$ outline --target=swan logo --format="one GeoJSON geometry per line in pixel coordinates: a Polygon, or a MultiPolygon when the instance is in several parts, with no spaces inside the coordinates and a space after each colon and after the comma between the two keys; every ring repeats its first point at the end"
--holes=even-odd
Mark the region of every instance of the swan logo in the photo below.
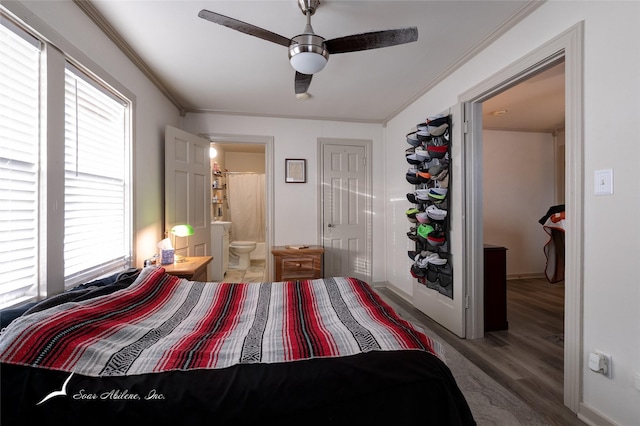
{"type": "MultiPolygon", "coordinates": [[[[165,395],[153,389],[145,395],[132,392],[128,389],[113,389],[105,391],[101,393],[93,392],[89,392],[84,389],[79,390],[71,395],[73,400],[91,401],[104,400],[140,401],[165,400],[165,395]]],[[[67,396],[67,387],[74,374],[73,371],[66,379],[62,385],[61,389],[52,392],[47,395],[39,402],[35,405],[40,405],[53,398],[60,396],[67,396]]]]}
{"type": "Polygon", "coordinates": [[[64,382],[61,389],[57,391],[54,391],[50,393],[46,396],[39,402],[35,405],[39,405],[52,398],[59,396],[66,396],[67,394],[67,386],[72,377],[74,373],[71,373],[67,379],[64,382]]]}

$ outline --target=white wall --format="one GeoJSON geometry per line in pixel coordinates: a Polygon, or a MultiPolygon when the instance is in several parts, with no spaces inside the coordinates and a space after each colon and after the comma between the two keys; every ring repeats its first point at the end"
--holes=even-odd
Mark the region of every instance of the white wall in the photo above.
{"type": "Polygon", "coordinates": [[[372,273],[373,281],[385,281],[384,234],[385,219],[383,213],[385,209],[383,200],[384,178],[382,173],[383,159],[378,153],[382,151],[383,129],[380,124],[355,123],[278,118],[252,117],[250,129],[247,125],[247,117],[222,114],[204,113],[188,113],[184,120],[184,130],[196,134],[214,133],[228,135],[272,136],[274,140],[274,192],[275,207],[274,245],[299,244],[321,244],[317,226],[321,214],[318,198],[320,188],[317,152],[319,138],[363,139],[372,141],[373,197],[373,258],[372,273]],[[299,158],[307,160],[307,182],[303,184],[288,184],[284,182],[285,158],[299,158]]]}
{"type": "Polygon", "coordinates": [[[163,226],[164,172],[164,130],[166,123],[177,127],[180,121],[179,112],[139,70],[72,1],[34,1],[16,2],[2,1],[3,5],[63,50],[87,66],[106,80],[123,87],[134,96],[134,126],[133,130],[134,190],[134,252],[137,258],[136,265],[141,265],[143,259],[150,257],[156,252],[156,244],[162,237],[163,226]]]}
{"type": "Polygon", "coordinates": [[[483,136],[483,216],[484,243],[507,247],[507,275],[512,278],[520,277],[543,276],[546,263],[543,248],[550,238],[538,221],[555,202],[555,165],[554,161],[555,143],[553,136],[548,133],[512,132],[485,130],[483,136]]]}
{"type": "MultiPolygon", "coordinates": [[[[583,412],[590,412],[619,425],[640,425],[640,391],[633,388],[633,376],[640,373],[640,191],[638,184],[640,180],[640,101],[640,2],[604,1],[548,1],[486,49],[423,96],[388,123],[386,130],[387,140],[384,148],[387,212],[386,240],[388,263],[388,281],[410,295],[412,291],[412,279],[406,272],[409,262],[406,255],[407,227],[403,215],[407,205],[403,200],[411,186],[403,179],[407,168],[402,152],[407,145],[401,142],[405,134],[426,116],[447,110],[458,103],[458,96],[584,20],[584,199],[583,214],[585,227],[582,367],[583,375],[583,412]],[[611,380],[590,371],[586,366],[587,354],[596,348],[613,356],[613,376],[611,380]],[[593,196],[593,171],[605,168],[614,168],[614,196],[593,196]]],[[[460,191],[461,174],[454,170],[452,191],[460,191]]],[[[452,211],[452,231],[462,225],[461,216],[452,211]]],[[[453,140],[452,152],[454,160],[460,153],[460,141],[453,140]]],[[[454,259],[461,259],[462,247],[452,246],[454,259]]],[[[454,107],[455,120],[461,118],[454,107]]]]}

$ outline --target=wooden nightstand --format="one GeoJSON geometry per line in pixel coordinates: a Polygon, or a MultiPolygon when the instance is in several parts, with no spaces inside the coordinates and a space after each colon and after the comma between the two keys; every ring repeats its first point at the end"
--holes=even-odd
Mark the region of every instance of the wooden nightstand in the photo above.
{"type": "Polygon", "coordinates": [[[202,256],[200,257],[188,257],[184,258],[184,261],[166,265],[158,265],[164,268],[167,273],[181,278],[185,278],[190,281],[208,282],[207,266],[214,259],[210,256],[202,256]]]}
{"type": "Polygon", "coordinates": [[[296,249],[288,248],[285,246],[274,246],[271,251],[274,256],[275,270],[275,281],[283,281],[322,278],[324,248],[321,246],[309,246],[308,248],[296,249]]]}

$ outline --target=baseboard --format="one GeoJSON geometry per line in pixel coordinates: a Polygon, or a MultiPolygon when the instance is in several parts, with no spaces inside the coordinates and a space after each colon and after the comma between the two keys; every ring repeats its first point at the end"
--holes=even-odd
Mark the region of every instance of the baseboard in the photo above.
{"type": "Polygon", "coordinates": [[[522,274],[508,274],[506,277],[507,280],[524,279],[542,279],[540,278],[546,279],[546,277],[544,273],[526,273],[522,274]]]}
{"type": "Polygon", "coordinates": [[[580,403],[578,415],[577,414],[578,418],[587,424],[591,426],[615,426],[618,424],[613,421],[597,411],[597,410],[591,408],[583,403],[580,403]]]}
{"type": "Polygon", "coordinates": [[[383,287],[389,290],[413,306],[413,300],[412,295],[409,294],[390,283],[386,281],[382,282],[374,283],[374,287],[383,287]]]}

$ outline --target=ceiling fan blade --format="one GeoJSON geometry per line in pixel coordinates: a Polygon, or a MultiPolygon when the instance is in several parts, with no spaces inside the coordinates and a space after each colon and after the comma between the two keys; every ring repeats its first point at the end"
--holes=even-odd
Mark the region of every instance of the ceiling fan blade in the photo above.
{"type": "Polygon", "coordinates": [[[313,75],[305,74],[296,71],[295,78],[295,94],[302,94],[307,92],[311,82],[313,75]]]}
{"type": "Polygon", "coordinates": [[[401,29],[377,31],[353,35],[333,39],[325,41],[326,47],[330,54],[344,53],[393,46],[413,42],[418,39],[418,32],[417,27],[410,27],[401,29]]]}
{"type": "Polygon", "coordinates": [[[204,19],[227,27],[244,33],[253,36],[278,44],[289,47],[290,43],[290,39],[280,35],[256,26],[204,9],[199,12],[198,16],[204,19]]]}

